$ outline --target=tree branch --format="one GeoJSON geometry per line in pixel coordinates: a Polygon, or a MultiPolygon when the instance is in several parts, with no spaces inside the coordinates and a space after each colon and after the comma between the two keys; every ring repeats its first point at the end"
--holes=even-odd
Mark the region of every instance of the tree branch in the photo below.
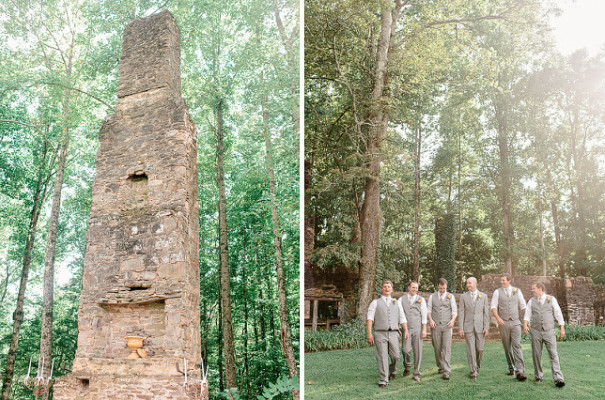
{"type": "Polygon", "coordinates": [[[0,122],[11,123],[13,123],[29,127],[35,129],[44,139],[50,147],[52,151],[57,155],[57,151],[53,146],[46,136],[39,128],[34,125],[28,124],[23,122],[12,120],[0,120],[0,122]]]}

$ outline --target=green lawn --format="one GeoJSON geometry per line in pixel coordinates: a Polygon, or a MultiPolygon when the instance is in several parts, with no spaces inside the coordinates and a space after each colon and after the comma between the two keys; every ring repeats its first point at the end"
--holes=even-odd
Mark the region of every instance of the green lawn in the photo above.
{"type": "Polygon", "coordinates": [[[544,383],[538,384],[534,382],[533,367],[530,343],[523,342],[522,346],[528,380],[522,383],[507,375],[508,369],[500,341],[486,343],[482,365],[478,379],[472,382],[468,377],[465,343],[453,343],[450,381],[444,381],[437,373],[433,349],[430,343],[424,343],[421,369],[422,380],[419,384],[409,377],[403,378],[401,369],[398,377],[384,389],[377,388],[378,374],[373,348],[334,351],[305,354],[304,398],[308,400],[367,399],[437,399],[441,400],[458,399],[502,399],[517,400],[568,399],[572,400],[587,399],[605,399],[605,341],[587,341],[583,342],[558,342],[558,351],[566,386],[559,389],[554,386],[547,351],[543,350],[544,383]]]}

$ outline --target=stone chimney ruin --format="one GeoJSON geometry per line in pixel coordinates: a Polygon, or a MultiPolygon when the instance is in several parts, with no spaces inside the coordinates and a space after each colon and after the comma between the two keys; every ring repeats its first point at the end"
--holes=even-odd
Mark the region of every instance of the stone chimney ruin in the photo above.
{"type": "Polygon", "coordinates": [[[180,62],[180,31],[173,17],[167,10],[149,17],[133,20],[124,30],[117,103],[114,114],[105,120],[100,130],[92,203],[83,271],[83,283],[78,316],[79,331],[76,355],[71,373],[56,380],[54,391],[55,400],[178,399],[194,398],[185,389],[184,365],[187,360],[189,382],[200,380],[200,284],[198,250],[198,190],[196,128],[181,93],[180,62]],[[138,337],[143,346],[128,348],[126,337],[138,337]]]}

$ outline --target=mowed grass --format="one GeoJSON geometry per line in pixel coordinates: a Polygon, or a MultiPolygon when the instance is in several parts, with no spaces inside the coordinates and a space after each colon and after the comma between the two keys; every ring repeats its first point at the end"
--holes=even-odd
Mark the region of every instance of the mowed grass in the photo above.
{"type": "Polygon", "coordinates": [[[414,382],[410,376],[402,378],[403,366],[401,362],[398,377],[383,389],[377,388],[378,375],[374,349],[370,348],[312,353],[305,354],[304,377],[304,399],[309,400],[366,399],[437,399],[441,400],[458,399],[499,399],[518,400],[567,399],[571,400],[590,399],[605,399],[605,341],[586,341],[582,342],[557,342],[558,352],[566,386],[562,388],[554,387],[549,360],[545,347],[542,358],[544,375],[544,383],[534,383],[534,374],[530,343],[522,343],[527,379],[524,383],[506,374],[508,370],[501,342],[486,342],[481,370],[476,381],[471,381],[468,376],[469,372],[466,357],[465,343],[452,342],[451,376],[449,381],[445,381],[437,373],[433,348],[430,343],[424,342],[421,369],[422,378],[420,383],[414,382]]]}

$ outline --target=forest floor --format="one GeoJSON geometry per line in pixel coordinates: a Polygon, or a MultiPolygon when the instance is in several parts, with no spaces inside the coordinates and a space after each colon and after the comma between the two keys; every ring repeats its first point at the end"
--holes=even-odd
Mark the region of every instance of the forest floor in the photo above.
{"type": "Polygon", "coordinates": [[[542,360],[544,375],[543,383],[535,383],[530,343],[523,341],[522,346],[528,380],[520,382],[507,374],[508,370],[501,343],[486,343],[481,371],[476,381],[469,380],[465,343],[452,343],[452,370],[449,381],[445,381],[437,372],[432,344],[424,343],[421,369],[422,379],[418,384],[410,376],[402,378],[403,367],[401,363],[398,376],[384,389],[377,388],[378,372],[373,348],[331,351],[305,354],[304,375],[304,396],[305,400],[372,399],[448,399],[520,399],[527,400],[560,399],[578,400],[583,399],[605,399],[605,341],[586,341],[582,342],[558,342],[557,347],[566,387],[556,388],[553,382],[548,354],[544,347],[542,360]]]}

